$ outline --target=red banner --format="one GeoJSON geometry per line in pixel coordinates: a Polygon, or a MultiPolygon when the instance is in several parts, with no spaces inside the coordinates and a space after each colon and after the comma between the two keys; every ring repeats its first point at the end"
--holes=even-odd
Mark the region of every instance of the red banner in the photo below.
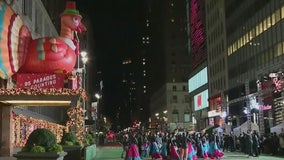
{"type": "Polygon", "coordinates": [[[65,75],[63,74],[41,74],[21,73],[19,74],[20,73],[16,74],[16,84],[17,88],[64,88],[64,83],[65,75]]]}

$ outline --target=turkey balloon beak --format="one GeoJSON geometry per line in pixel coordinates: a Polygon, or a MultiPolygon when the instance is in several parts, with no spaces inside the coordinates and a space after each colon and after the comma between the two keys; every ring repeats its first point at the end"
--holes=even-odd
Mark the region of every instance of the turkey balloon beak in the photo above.
{"type": "Polygon", "coordinates": [[[81,22],[77,28],[77,31],[80,33],[88,30],[87,29],[81,22]]]}

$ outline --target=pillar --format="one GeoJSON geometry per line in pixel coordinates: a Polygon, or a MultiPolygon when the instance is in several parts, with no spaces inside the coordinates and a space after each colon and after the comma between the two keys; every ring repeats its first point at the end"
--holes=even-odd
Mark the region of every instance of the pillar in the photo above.
{"type": "Polygon", "coordinates": [[[0,150],[1,156],[7,156],[9,157],[13,155],[13,137],[14,129],[12,119],[11,120],[12,114],[12,107],[5,107],[1,106],[0,112],[1,116],[1,148],[0,150]]]}
{"type": "Polygon", "coordinates": [[[260,135],[264,135],[265,131],[264,124],[263,106],[263,97],[262,99],[263,94],[262,87],[262,83],[260,79],[258,82],[257,80],[257,84],[258,98],[258,103],[260,107],[259,108],[258,120],[259,124],[259,131],[260,135]]]}
{"type": "MultiPolygon", "coordinates": [[[[247,122],[248,120],[247,126],[248,124],[247,129],[250,130],[251,130],[251,108],[249,98],[247,97],[246,100],[246,106],[248,111],[247,116],[247,122]]],[[[246,80],[245,85],[245,90],[246,96],[247,96],[250,94],[249,87],[249,82],[250,81],[246,80]]]]}

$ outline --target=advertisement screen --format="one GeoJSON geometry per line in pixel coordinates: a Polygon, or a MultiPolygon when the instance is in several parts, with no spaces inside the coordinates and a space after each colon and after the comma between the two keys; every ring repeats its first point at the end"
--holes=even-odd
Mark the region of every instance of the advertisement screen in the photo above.
{"type": "Polygon", "coordinates": [[[194,110],[197,111],[208,107],[209,106],[208,99],[208,89],[194,96],[194,110]]]}
{"type": "Polygon", "coordinates": [[[191,78],[188,81],[188,89],[189,93],[193,92],[193,91],[202,86],[208,83],[207,71],[207,67],[206,67],[203,69],[191,78]]]}

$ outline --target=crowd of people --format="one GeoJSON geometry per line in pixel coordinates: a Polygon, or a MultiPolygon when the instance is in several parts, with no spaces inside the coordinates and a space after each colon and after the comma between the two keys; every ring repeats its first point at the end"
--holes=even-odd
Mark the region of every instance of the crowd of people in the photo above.
{"type": "Polygon", "coordinates": [[[203,157],[205,159],[219,159],[224,156],[224,152],[221,151],[217,142],[218,134],[212,133],[188,132],[186,131],[176,130],[171,133],[169,132],[144,132],[146,133],[138,132],[128,132],[124,133],[121,136],[120,140],[123,146],[123,150],[120,157],[126,160],[139,160],[144,158],[149,157],[156,160],[195,160],[199,157],[203,157]]]}
{"type": "Polygon", "coordinates": [[[149,157],[156,160],[196,160],[197,158],[210,159],[221,159],[224,155],[224,153],[237,151],[242,152],[249,157],[258,157],[262,153],[274,155],[281,153],[283,153],[284,145],[281,145],[281,137],[284,141],[284,136],[280,137],[274,133],[268,134],[260,137],[257,131],[247,130],[247,132],[243,132],[237,136],[232,133],[228,134],[213,132],[188,132],[184,130],[179,130],[177,129],[172,132],[158,131],[146,131],[148,132],[135,131],[125,132],[121,133],[119,139],[123,147],[123,150],[120,157],[126,160],[139,160],[149,157]]]}
{"type": "Polygon", "coordinates": [[[223,147],[222,145],[223,151],[233,152],[234,151],[239,151],[244,153],[250,156],[259,156],[260,153],[268,154],[273,155],[284,155],[284,134],[281,134],[277,135],[277,133],[273,132],[274,133],[270,133],[260,136],[257,131],[253,131],[249,130],[246,133],[244,132],[237,136],[233,134],[223,136],[223,147]]]}

